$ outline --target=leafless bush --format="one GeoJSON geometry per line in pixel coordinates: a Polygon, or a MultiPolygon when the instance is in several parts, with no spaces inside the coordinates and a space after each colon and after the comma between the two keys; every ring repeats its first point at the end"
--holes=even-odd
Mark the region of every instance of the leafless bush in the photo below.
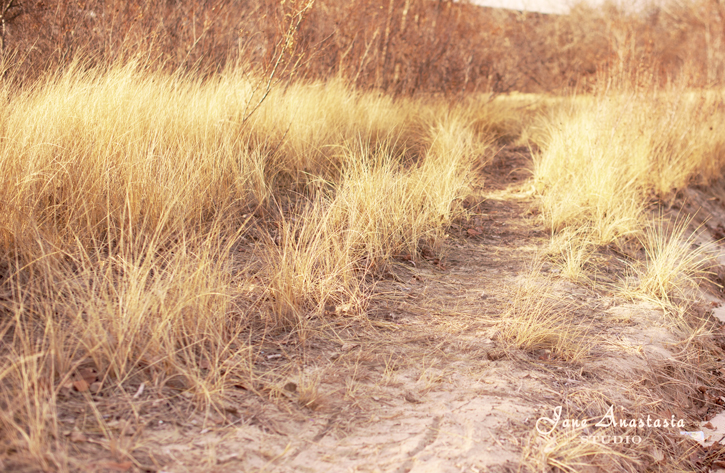
{"type": "Polygon", "coordinates": [[[310,80],[341,76],[359,88],[383,90],[397,95],[430,94],[458,94],[467,92],[556,91],[574,87],[589,89],[601,71],[654,76],[660,82],[683,76],[691,85],[706,86],[722,83],[724,72],[725,7],[718,0],[694,0],[651,9],[639,14],[628,13],[611,5],[596,9],[582,5],[563,16],[500,10],[445,0],[316,0],[251,0],[243,3],[230,0],[130,0],[126,1],[0,0],[1,46],[4,55],[21,59],[17,71],[21,77],[33,77],[66,62],[80,52],[90,64],[107,63],[139,55],[168,70],[193,70],[204,75],[222,69],[231,62],[245,64],[269,72],[285,53],[285,61],[300,66],[280,70],[310,80]],[[295,41],[284,41],[293,27],[295,41]]]}

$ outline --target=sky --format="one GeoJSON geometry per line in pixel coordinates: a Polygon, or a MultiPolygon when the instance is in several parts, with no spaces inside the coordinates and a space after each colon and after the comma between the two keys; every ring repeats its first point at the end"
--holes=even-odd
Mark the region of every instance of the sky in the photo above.
{"type": "MultiPolygon", "coordinates": [[[[567,13],[571,4],[577,0],[471,0],[472,3],[486,6],[507,8],[519,10],[535,11],[549,13],[567,13]]],[[[588,4],[595,5],[603,3],[603,0],[588,0],[588,4]]]]}
{"type": "Polygon", "coordinates": [[[568,12],[568,0],[472,0],[473,3],[485,6],[508,8],[518,10],[536,11],[548,13],[564,13],[568,12]]]}

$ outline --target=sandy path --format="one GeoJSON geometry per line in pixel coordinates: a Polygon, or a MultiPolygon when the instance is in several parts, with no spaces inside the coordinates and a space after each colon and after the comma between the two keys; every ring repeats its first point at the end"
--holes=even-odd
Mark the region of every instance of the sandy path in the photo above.
{"type": "MultiPolygon", "coordinates": [[[[280,389],[266,399],[245,391],[232,394],[225,412],[204,416],[166,402],[141,415],[145,425],[131,437],[119,437],[119,444],[134,457],[134,470],[170,472],[205,471],[333,472],[348,471],[412,472],[527,471],[540,441],[535,429],[536,421],[557,406],[565,406],[575,415],[596,415],[608,402],[630,411],[647,402],[662,403],[662,408],[680,415],[688,405],[702,418],[720,407],[693,399],[706,396],[707,390],[658,391],[662,398],[651,400],[652,391],[632,388],[683,350],[656,306],[617,298],[604,283],[599,288],[577,285],[557,276],[558,268],[545,262],[537,274],[551,282],[548,287],[588,329],[596,341],[585,361],[567,362],[550,358],[548,351],[525,353],[507,349],[498,338],[502,316],[510,306],[516,289],[530,277],[531,264],[545,249],[550,239],[531,212],[534,201],[524,185],[528,160],[523,150],[505,150],[488,169],[486,195],[469,222],[453,229],[445,258],[398,262],[376,289],[377,295],[364,320],[334,322],[323,337],[310,337],[303,346],[280,343],[264,369],[280,370],[280,389]]],[[[561,444],[545,458],[577,460],[575,444],[561,444]]],[[[600,263],[615,273],[617,260],[613,257],[600,263]]],[[[648,447],[653,462],[663,461],[653,445],[648,447]]],[[[92,471],[103,471],[105,463],[91,464],[92,471]]],[[[96,445],[78,445],[91,454],[96,445]]]]}

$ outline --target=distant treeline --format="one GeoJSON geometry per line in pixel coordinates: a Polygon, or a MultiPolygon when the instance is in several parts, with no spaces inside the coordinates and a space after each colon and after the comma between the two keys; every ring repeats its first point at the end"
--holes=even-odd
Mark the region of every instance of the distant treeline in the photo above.
{"type": "Polygon", "coordinates": [[[394,94],[457,94],[469,92],[560,91],[576,87],[587,91],[604,72],[643,75],[661,82],[683,78],[692,86],[719,85],[725,78],[725,6],[718,0],[682,1],[634,15],[610,5],[598,9],[580,5],[564,16],[508,11],[442,0],[0,0],[0,47],[9,64],[14,64],[15,77],[32,78],[63,65],[79,53],[91,63],[106,63],[139,55],[168,70],[195,70],[204,75],[236,63],[282,78],[291,76],[311,80],[341,76],[361,89],[378,89],[394,94]]]}

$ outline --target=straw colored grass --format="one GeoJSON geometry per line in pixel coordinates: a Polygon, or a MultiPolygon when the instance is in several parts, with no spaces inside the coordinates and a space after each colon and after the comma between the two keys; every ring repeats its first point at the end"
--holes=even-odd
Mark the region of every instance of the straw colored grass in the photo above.
{"type": "Polygon", "coordinates": [[[535,184],[542,193],[542,211],[555,232],[567,226],[575,227],[588,226],[592,231],[593,244],[606,244],[639,234],[646,222],[644,212],[651,196],[665,197],[691,183],[705,184],[721,175],[723,150],[722,119],[721,94],[714,92],[694,92],[678,89],[664,91],[623,87],[615,92],[607,90],[592,98],[576,98],[570,102],[570,106],[558,108],[547,119],[546,131],[536,134],[536,142],[543,150],[535,156],[535,184]]]}
{"type": "MultiPolygon", "coordinates": [[[[462,118],[475,112],[432,101],[398,100],[351,90],[340,82],[274,87],[261,103],[254,79],[232,69],[205,80],[150,72],[139,62],[99,70],[77,63],[24,89],[0,86],[7,101],[0,122],[0,283],[2,288],[0,333],[4,338],[0,368],[0,437],[42,469],[63,469],[67,462],[57,422],[58,407],[83,366],[98,371],[98,383],[93,388],[125,399],[143,383],[160,396],[169,389],[188,393],[198,409],[213,406],[235,384],[253,388],[262,378],[254,364],[253,333],[284,329],[303,337],[309,317],[343,317],[363,314],[374,279],[395,255],[441,251],[447,226],[464,211],[459,203],[469,194],[473,169],[488,158],[492,139],[481,122],[477,129],[462,118]]],[[[487,107],[485,99],[469,107],[487,107]]],[[[497,114],[477,111],[483,117],[497,114]]]]}
{"type": "Polygon", "coordinates": [[[585,321],[579,320],[575,312],[576,307],[574,303],[564,300],[555,292],[555,283],[552,279],[541,274],[534,268],[516,288],[510,298],[511,303],[501,319],[500,338],[507,346],[546,358],[550,357],[571,362],[581,362],[586,358],[590,350],[593,339],[584,325],[585,321]]]}
{"type": "Polygon", "coordinates": [[[624,450],[601,442],[585,440],[588,436],[582,428],[560,429],[547,436],[541,436],[535,431],[530,437],[524,447],[522,457],[524,464],[533,471],[560,471],[572,473],[586,471],[596,471],[605,467],[610,468],[614,467],[621,471],[634,471],[642,465],[633,455],[618,450],[624,450]]]}
{"type": "MultiPolygon", "coordinates": [[[[351,89],[340,80],[273,86],[265,97],[257,79],[232,68],[204,79],[149,71],[140,61],[100,70],[78,62],[27,87],[0,85],[6,104],[0,118],[0,267],[0,440],[31,463],[47,470],[64,470],[69,460],[57,417],[70,388],[86,393],[90,388],[78,383],[81,369],[92,366],[99,374],[94,389],[124,403],[143,386],[161,398],[183,393],[200,409],[212,408],[234,385],[256,390],[265,380],[256,361],[256,344],[273,332],[305,339],[313,319],[363,317],[375,282],[397,255],[414,261],[422,252],[442,252],[450,224],[465,213],[461,203],[470,194],[477,170],[493,155],[494,142],[528,141],[537,149],[534,182],[567,278],[584,282],[591,257],[600,245],[640,242],[647,263],[639,268],[639,293],[671,304],[703,276],[709,259],[703,249],[694,249],[684,223],[646,226],[648,204],[692,183],[707,183],[721,174],[724,145],[718,126],[723,120],[719,93],[627,90],[552,102],[534,97],[472,97],[454,106],[441,101],[390,97],[351,89]],[[537,110],[546,115],[544,125],[532,123],[537,110]]],[[[556,281],[533,271],[514,292],[500,323],[501,340],[510,347],[570,362],[586,360],[593,338],[555,287],[556,281]]],[[[567,450],[564,438],[538,464],[574,468],[597,451],[567,450]]],[[[318,379],[299,381],[303,406],[322,404],[318,379]]]]}
{"type": "Polygon", "coordinates": [[[646,260],[645,267],[640,270],[638,291],[644,295],[669,304],[679,301],[684,301],[692,299],[693,290],[698,287],[699,283],[706,278],[709,269],[713,264],[715,257],[710,245],[697,245],[695,241],[697,237],[697,233],[689,233],[690,219],[683,219],[672,223],[660,220],[647,226],[642,244],[646,254],[646,260]]]}

